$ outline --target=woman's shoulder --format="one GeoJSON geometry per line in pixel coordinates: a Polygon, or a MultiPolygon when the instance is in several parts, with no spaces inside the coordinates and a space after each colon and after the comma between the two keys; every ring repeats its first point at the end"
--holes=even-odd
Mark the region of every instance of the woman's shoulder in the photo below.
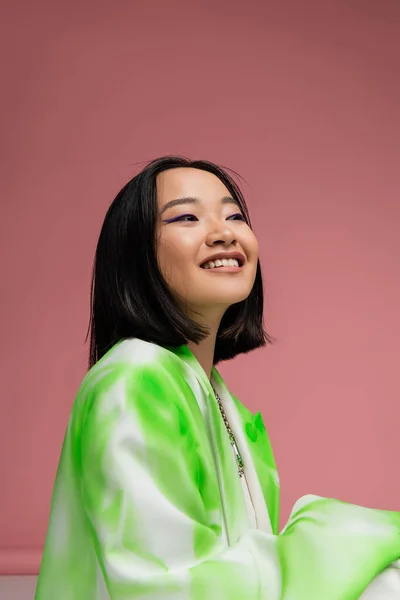
{"type": "Polygon", "coordinates": [[[169,372],[174,366],[174,354],[158,344],[137,338],[127,338],[118,342],[109,349],[86,374],[82,381],[82,385],[88,385],[91,387],[100,387],[109,374],[112,373],[116,376],[121,377],[129,377],[142,379],[143,374],[151,373],[155,376],[169,372]]]}
{"type": "Polygon", "coordinates": [[[172,353],[162,346],[136,338],[128,338],[118,342],[87,372],[82,380],[75,399],[73,410],[74,415],[84,412],[85,418],[95,405],[99,409],[106,409],[108,405],[114,405],[117,400],[123,402],[139,400],[145,396],[151,396],[154,405],[161,398],[166,405],[177,397],[176,390],[180,386],[181,372],[181,361],[172,353]],[[175,395],[171,392],[175,389],[175,395]]]}

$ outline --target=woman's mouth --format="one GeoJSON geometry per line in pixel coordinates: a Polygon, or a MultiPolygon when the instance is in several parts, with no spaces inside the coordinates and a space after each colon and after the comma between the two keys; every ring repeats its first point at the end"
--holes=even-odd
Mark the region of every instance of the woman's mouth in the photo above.
{"type": "Polygon", "coordinates": [[[231,259],[217,259],[214,261],[209,261],[201,265],[201,269],[202,268],[209,271],[222,272],[237,272],[241,270],[242,266],[239,260],[229,258],[231,259]]]}

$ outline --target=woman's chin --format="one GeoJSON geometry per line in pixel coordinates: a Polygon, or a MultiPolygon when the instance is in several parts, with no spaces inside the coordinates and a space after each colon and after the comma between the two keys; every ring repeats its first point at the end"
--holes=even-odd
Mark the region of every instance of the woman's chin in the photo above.
{"type": "Polygon", "coordinates": [[[199,295],[196,296],[196,304],[200,304],[204,307],[222,306],[227,309],[230,305],[236,304],[245,300],[249,295],[251,290],[248,289],[244,290],[234,290],[236,291],[223,290],[219,293],[217,293],[217,290],[210,290],[210,294],[206,296],[203,294],[200,298],[199,295]]]}

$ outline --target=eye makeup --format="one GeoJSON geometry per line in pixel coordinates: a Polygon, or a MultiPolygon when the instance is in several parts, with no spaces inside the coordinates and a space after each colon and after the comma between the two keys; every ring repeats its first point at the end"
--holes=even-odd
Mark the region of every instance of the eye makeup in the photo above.
{"type": "Polygon", "coordinates": [[[194,216],[196,215],[190,214],[186,214],[182,215],[178,215],[180,216],[172,218],[170,219],[166,219],[162,222],[169,223],[181,220],[182,219],[185,217],[193,217],[198,218],[194,216]]]}
{"type": "MultiPolygon", "coordinates": [[[[170,219],[166,219],[162,221],[168,223],[179,221],[186,217],[193,217],[197,219],[196,215],[190,214],[183,214],[185,215],[180,215],[176,217],[170,219]]],[[[246,222],[244,215],[241,213],[234,213],[236,214],[229,216],[231,217],[227,217],[227,219],[233,219],[233,217],[240,217],[240,219],[234,219],[236,220],[240,220],[244,222],[246,222]]]]}

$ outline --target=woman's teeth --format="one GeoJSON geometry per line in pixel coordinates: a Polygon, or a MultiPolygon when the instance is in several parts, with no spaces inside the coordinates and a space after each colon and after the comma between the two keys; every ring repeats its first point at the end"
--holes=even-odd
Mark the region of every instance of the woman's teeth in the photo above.
{"type": "Polygon", "coordinates": [[[238,267],[239,263],[237,259],[218,259],[214,261],[209,261],[203,265],[202,264],[202,268],[209,269],[218,267],[223,266],[227,267],[228,266],[234,266],[238,267]]]}

